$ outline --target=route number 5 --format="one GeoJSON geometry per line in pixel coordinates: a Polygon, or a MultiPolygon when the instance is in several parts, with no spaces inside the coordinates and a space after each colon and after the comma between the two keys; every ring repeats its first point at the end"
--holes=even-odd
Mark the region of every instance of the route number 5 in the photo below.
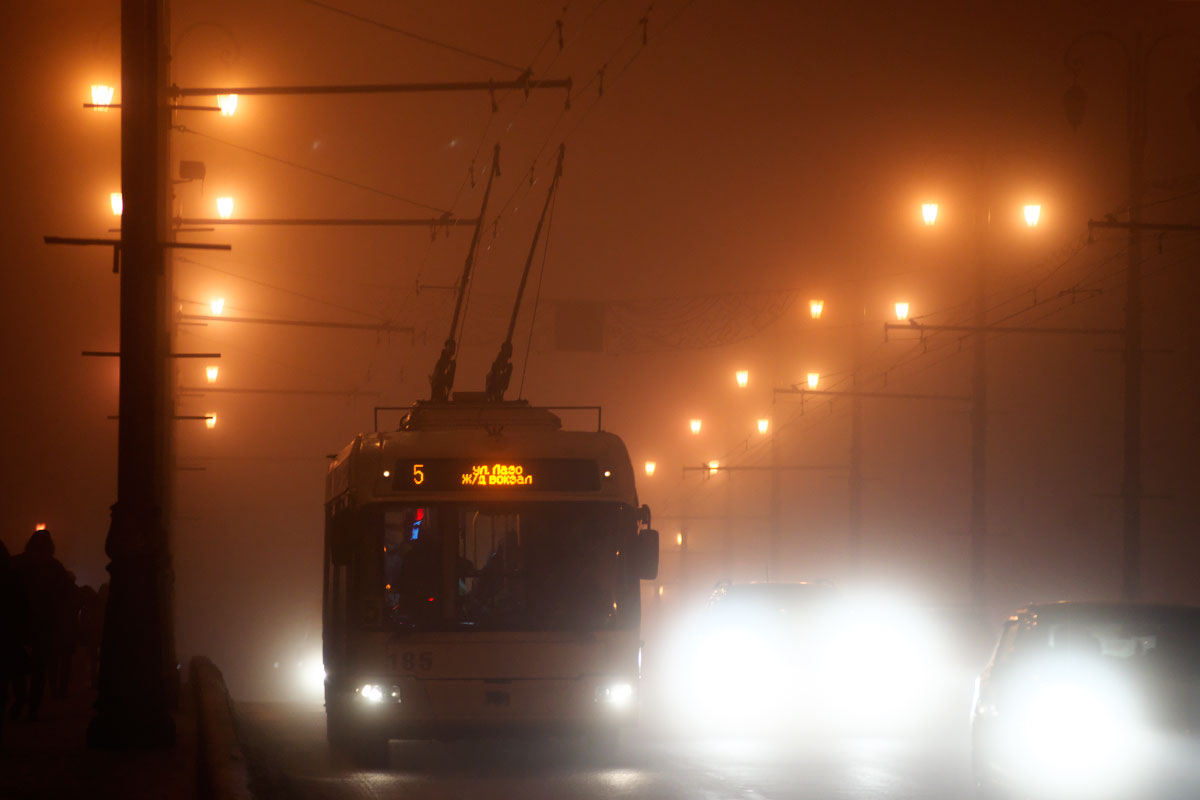
{"type": "Polygon", "coordinates": [[[412,480],[415,485],[422,485],[425,479],[425,475],[423,469],[423,464],[414,463],[413,465],[412,480]]]}

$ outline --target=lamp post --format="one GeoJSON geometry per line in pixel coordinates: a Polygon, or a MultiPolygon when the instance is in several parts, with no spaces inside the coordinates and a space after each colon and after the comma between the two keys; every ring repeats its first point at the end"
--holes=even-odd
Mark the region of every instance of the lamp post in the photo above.
{"type": "MultiPolygon", "coordinates": [[[[987,493],[988,385],[986,323],[987,299],[987,261],[992,239],[992,211],[987,194],[990,181],[986,173],[979,183],[972,210],[973,237],[975,245],[974,262],[974,324],[970,327],[973,351],[970,419],[971,431],[970,466],[971,481],[969,537],[969,586],[972,604],[979,614],[985,610],[986,599],[987,529],[986,523],[987,493]]],[[[1041,205],[1024,206],[1023,212],[1026,226],[1033,228],[1040,218],[1041,205]]],[[[925,203],[922,207],[923,221],[927,227],[936,223],[937,203],[925,203]]],[[[909,303],[896,303],[896,318],[902,322],[908,317],[909,303]]]]}
{"type": "MultiPolygon", "coordinates": [[[[1064,96],[1064,107],[1069,123],[1077,129],[1083,120],[1088,98],[1079,83],[1080,59],[1076,53],[1086,41],[1103,40],[1117,47],[1124,57],[1127,71],[1126,102],[1127,186],[1130,224],[1127,257],[1124,337],[1122,522],[1123,534],[1122,595],[1129,600],[1138,599],[1142,594],[1141,499],[1142,495],[1141,462],[1142,351],[1141,244],[1138,227],[1142,219],[1142,199],[1144,192],[1144,167],[1147,130],[1148,72],[1151,60],[1162,44],[1177,34],[1169,32],[1148,40],[1140,26],[1129,41],[1107,31],[1091,31],[1078,36],[1066,49],[1064,59],[1073,81],[1064,96]]],[[[1192,98],[1200,96],[1198,88],[1192,90],[1192,98]]],[[[1200,116],[1194,117],[1200,126],[1200,116]]]]}

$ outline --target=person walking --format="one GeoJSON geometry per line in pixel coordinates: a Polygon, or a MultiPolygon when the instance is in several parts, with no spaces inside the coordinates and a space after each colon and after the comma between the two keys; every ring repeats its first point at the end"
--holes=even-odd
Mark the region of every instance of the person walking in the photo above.
{"type": "Polygon", "coordinates": [[[32,534],[23,552],[11,560],[18,596],[19,614],[23,612],[22,648],[26,658],[26,669],[15,685],[16,695],[12,713],[14,719],[22,714],[29,721],[35,720],[40,709],[51,665],[56,653],[61,611],[68,588],[74,584],[60,561],[54,557],[55,548],[49,530],[39,530],[32,534]]]}
{"type": "Polygon", "coordinates": [[[0,733],[8,716],[10,687],[15,680],[15,671],[18,664],[15,653],[20,647],[20,628],[17,617],[16,598],[10,555],[4,544],[0,540],[0,733]]]}

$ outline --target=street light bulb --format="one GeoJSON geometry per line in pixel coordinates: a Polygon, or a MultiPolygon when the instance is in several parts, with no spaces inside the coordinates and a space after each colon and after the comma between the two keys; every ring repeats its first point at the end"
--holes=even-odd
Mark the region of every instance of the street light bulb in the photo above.
{"type": "Polygon", "coordinates": [[[210,301],[210,307],[213,316],[220,316],[222,313],[225,300],[223,298],[215,298],[210,301]]]}
{"type": "Polygon", "coordinates": [[[809,372],[807,375],[807,383],[810,390],[814,390],[817,388],[819,380],[819,373],[813,372],[809,372]]]}
{"type": "Polygon", "coordinates": [[[691,419],[689,423],[690,430],[692,434],[697,434],[701,431],[702,423],[701,419],[691,419]]]}
{"type": "Polygon", "coordinates": [[[655,474],[656,466],[656,461],[646,461],[644,465],[645,473],[648,476],[652,476],[655,474]]]}
{"type": "Polygon", "coordinates": [[[217,365],[211,365],[206,367],[206,374],[207,382],[211,384],[215,383],[217,381],[219,369],[217,365]]]}
{"type": "Polygon", "coordinates": [[[664,595],[664,587],[660,584],[657,589],[657,593],[660,598],[664,595]]]}
{"type": "Polygon", "coordinates": [[[810,313],[812,320],[820,319],[823,308],[823,300],[810,300],[809,307],[810,305],[810,313]]]}
{"type": "Polygon", "coordinates": [[[677,546],[682,546],[683,542],[683,536],[682,532],[677,532],[676,537],[676,542],[677,546]]]}
{"type": "Polygon", "coordinates": [[[1024,219],[1028,227],[1036,227],[1039,221],[1041,208],[1040,204],[1028,204],[1024,206],[1024,219]]]}
{"type": "Polygon", "coordinates": [[[905,302],[897,302],[894,307],[895,309],[895,314],[898,321],[903,321],[908,318],[909,308],[909,303],[905,302]]]}
{"type": "Polygon", "coordinates": [[[708,464],[709,474],[712,475],[717,473],[719,469],[719,461],[714,459],[709,461],[708,464]]]}
{"type": "Polygon", "coordinates": [[[935,224],[938,212],[938,203],[924,203],[922,206],[922,217],[925,225],[928,226],[935,224]]]}
{"type": "Polygon", "coordinates": [[[112,192],[110,195],[110,203],[113,215],[121,216],[123,212],[123,196],[122,192],[112,192]]]}
{"type": "Polygon", "coordinates": [[[217,419],[215,413],[210,413],[205,416],[205,422],[206,428],[211,429],[215,428],[217,419]]]}
{"type": "Polygon", "coordinates": [[[232,197],[218,197],[216,200],[216,205],[219,217],[222,219],[230,219],[233,213],[234,201],[232,197]]]}
{"type": "Polygon", "coordinates": [[[91,85],[91,92],[92,104],[97,108],[93,109],[100,112],[106,112],[111,104],[115,91],[114,87],[106,85],[91,85]]]}
{"type": "Polygon", "coordinates": [[[759,418],[757,421],[757,429],[760,434],[767,434],[769,427],[769,419],[765,418],[759,418]]]}
{"type": "Polygon", "coordinates": [[[238,102],[238,94],[217,95],[217,103],[222,116],[233,116],[236,110],[238,102]]]}
{"type": "Polygon", "coordinates": [[[739,370],[735,372],[735,377],[738,387],[743,388],[747,387],[748,383],[749,374],[747,370],[739,370]]]}

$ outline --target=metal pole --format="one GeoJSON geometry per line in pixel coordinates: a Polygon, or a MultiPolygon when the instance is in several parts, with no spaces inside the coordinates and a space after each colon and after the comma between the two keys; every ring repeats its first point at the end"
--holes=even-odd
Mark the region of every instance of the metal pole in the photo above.
{"type": "Polygon", "coordinates": [[[983,612],[986,601],[986,496],[987,396],[988,392],[986,334],[982,329],[986,323],[986,261],[990,222],[990,212],[986,199],[986,185],[980,187],[980,199],[985,201],[978,204],[975,263],[975,325],[980,329],[973,333],[974,349],[970,421],[971,425],[970,563],[970,583],[971,601],[977,612],[983,612]]]}
{"type": "Polygon", "coordinates": [[[852,383],[851,432],[848,480],[849,510],[847,551],[850,573],[857,576],[861,566],[861,533],[863,492],[862,457],[863,397],[858,393],[859,383],[859,363],[861,356],[861,337],[857,322],[851,328],[853,338],[852,347],[852,383]]]}
{"type": "Polygon", "coordinates": [[[1122,494],[1123,500],[1123,597],[1128,600],[1138,600],[1142,594],[1141,571],[1141,393],[1142,353],[1141,274],[1141,251],[1138,227],[1140,223],[1146,127],[1146,49],[1140,31],[1135,37],[1128,87],[1127,114],[1129,157],[1128,181],[1130,218],[1126,291],[1124,357],[1124,438],[1122,494]]]}
{"type": "Polygon", "coordinates": [[[169,650],[164,622],[170,615],[166,591],[169,557],[159,501],[161,496],[160,467],[163,416],[161,382],[165,349],[160,309],[162,262],[160,242],[162,149],[166,144],[159,114],[167,113],[165,28],[168,18],[165,0],[121,0],[122,81],[121,171],[124,202],[121,244],[123,262],[120,277],[120,352],[118,463],[118,490],[106,543],[111,579],[103,636],[96,713],[88,732],[89,745],[110,748],[168,747],[174,740],[174,725],[169,710],[167,674],[169,650]]]}

